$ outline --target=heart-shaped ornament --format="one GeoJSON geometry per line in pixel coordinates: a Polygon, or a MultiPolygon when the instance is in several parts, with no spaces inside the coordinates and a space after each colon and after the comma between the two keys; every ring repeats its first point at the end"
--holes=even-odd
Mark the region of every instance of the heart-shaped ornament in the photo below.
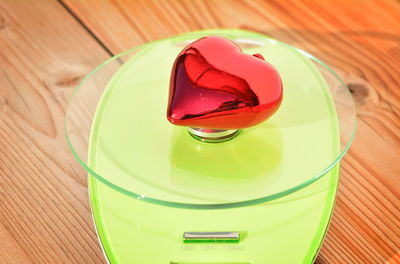
{"type": "Polygon", "coordinates": [[[267,63],[260,54],[250,55],[243,53],[239,47],[231,40],[215,36],[206,36],[192,43],[183,49],[178,56],[173,66],[170,83],[170,91],[167,117],[170,122],[176,125],[201,128],[222,129],[220,130],[246,128],[261,123],[277,111],[282,101],[282,83],[278,72],[271,64],[267,63]]]}

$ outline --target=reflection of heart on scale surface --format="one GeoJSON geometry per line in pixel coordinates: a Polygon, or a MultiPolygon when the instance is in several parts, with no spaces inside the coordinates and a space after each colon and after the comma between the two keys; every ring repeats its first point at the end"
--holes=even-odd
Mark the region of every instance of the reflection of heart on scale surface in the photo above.
{"type": "Polygon", "coordinates": [[[282,140],[279,133],[279,128],[269,124],[269,126],[263,129],[268,136],[264,137],[253,134],[251,129],[243,131],[240,135],[240,140],[233,140],[228,142],[213,144],[205,144],[187,136],[188,132],[184,129],[178,128],[174,130],[171,139],[171,148],[170,157],[171,169],[170,173],[171,181],[176,185],[182,186],[181,189],[186,191],[180,195],[192,195],[195,193],[203,193],[203,197],[207,197],[213,202],[218,201],[222,202],[229,199],[235,193],[239,196],[243,193],[252,193],[254,197],[258,197],[263,194],[264,190],[275,181],[279,174],[280,169],[278,165],[281,158],[282,140]],[[208,189],[207,195],[203,192],[208,189]]]}

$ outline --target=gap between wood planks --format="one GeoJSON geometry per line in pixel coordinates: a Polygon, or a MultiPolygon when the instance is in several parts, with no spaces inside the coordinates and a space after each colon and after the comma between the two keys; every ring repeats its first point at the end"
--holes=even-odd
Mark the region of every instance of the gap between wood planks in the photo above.
{"type": "Polygon", "coordinates": [[[69,14],[73,17],[86,32],[90,34],[90,36],[94,38],[97,43],[112,57],[116,55],[99,39],[89,27],[85,25],[85,24],[63,1],[64,0],[56,0],[69,14]]]}

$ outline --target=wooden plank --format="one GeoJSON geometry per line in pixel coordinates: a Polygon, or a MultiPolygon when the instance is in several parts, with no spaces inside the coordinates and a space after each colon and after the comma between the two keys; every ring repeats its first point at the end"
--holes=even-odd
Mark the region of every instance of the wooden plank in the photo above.
{"type": "Polygon", "coordinates": [[[350,151],[342,163],[341,181],[336,208],[328,235],[316,263],[379,263],[399,261],[400,243],[400,214],[399,210],[400,184],[398,177],[400,170],[399,160],[400,152],[400,122],[399,118],[400,92],[398,85],[400,81],[400,53],[399,2],[390,1],[242,1],[127,1],[64,0],[66,4],[79,18],[114,54],[138,44],[188,31],[219,27],[228,28],[240,28],[260,32],[307,50],[334,67],[343,78],[352,91],[358,109],[358,130],[356,138],[350,151]]]}
{"type": "Polygon", "coordinates": [[[66,99],[78,81],[97,65],[110,56],[82,26],[68,12],[61,4],[55,1],[33,1],[0,1],[0,263],[103,263],[104,259],[93,226],[87,196],[86,175],[73,158],[68,149],[64,135],[63,121],[66,99]]]}
{"type": "Polygon", "coordinates": [[[13,234],[9,233],[1,224],[0,226],[0,241],[2,241],[2,243],[0,243],[0,250],[2,262],[7,263],[29,263],[30,261],[29,259],[17,242],[13,237],[13,234]]]}

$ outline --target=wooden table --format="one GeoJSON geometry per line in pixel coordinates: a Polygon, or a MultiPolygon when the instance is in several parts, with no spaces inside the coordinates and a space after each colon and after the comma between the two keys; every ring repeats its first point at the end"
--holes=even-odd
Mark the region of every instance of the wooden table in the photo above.
{"type": "Polygon", "coordinates": [[[400,1],[316,1],[134,1],[14,0],[0,0],[0,263],[105,263],[96,237],[88,204],[86,174],[74,159],[68,148],[64,137],[63,118],[67,99],[73,89],[86,74],[103,61],[124,50],[139,44],[189,31],[210,28],[240,28],[263,33],[306,50],[327,62],[341,75],[351,90],[358,108],[358,131],[353,145],[341,164],[341,182],[331,226],[316,263],[400,263],[400,68],[400,1]]]}

